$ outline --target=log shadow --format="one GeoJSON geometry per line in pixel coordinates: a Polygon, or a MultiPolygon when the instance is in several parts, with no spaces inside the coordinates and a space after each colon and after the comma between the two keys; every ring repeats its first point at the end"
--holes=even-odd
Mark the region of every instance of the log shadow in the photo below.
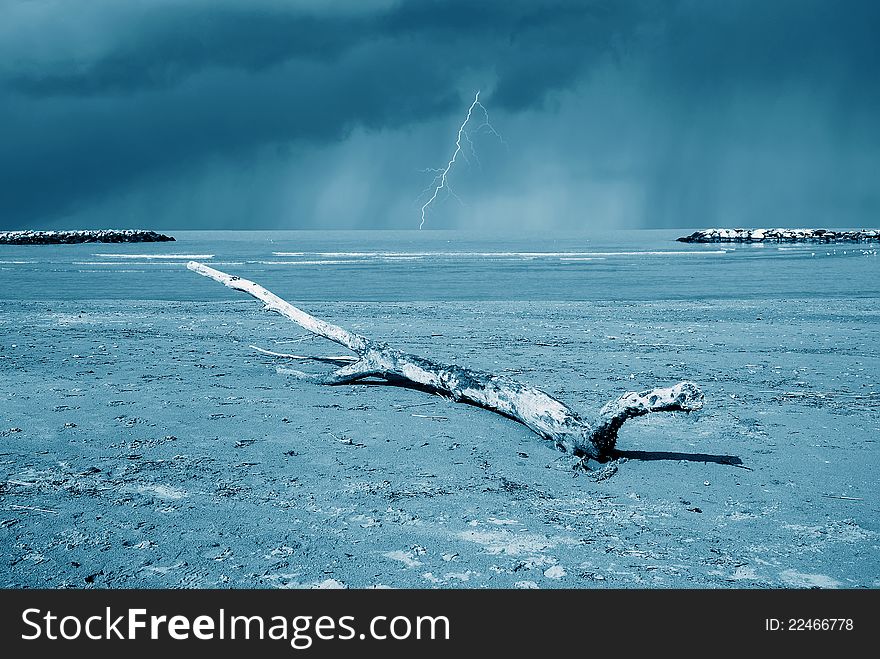
{"type": "Polygon", "coordinates": [[[623,458],[629,459],[650,461],[661,460],[686,461],[721,464],[739,467],[750,470],[750,468],[744,465],[742,461],[738,456],[728,455],[723,455],[661,451],[623,450],[614,449],[611,452],[612,459],[623,458]]]}

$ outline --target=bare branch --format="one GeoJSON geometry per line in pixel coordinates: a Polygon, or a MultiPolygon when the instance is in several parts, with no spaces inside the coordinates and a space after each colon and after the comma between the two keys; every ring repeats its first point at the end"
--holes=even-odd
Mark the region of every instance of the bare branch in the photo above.
{"type": "Polygon", "coordinates": [[[307,330],[344,346],[356,352],[363,350],[367,347],[368,342],[366,338],[314,317],[306,313],[270,292],[261,286],[251,281],[227,274],[194,261],[187,262],[188,269],[210,278],[232,289],[247,293],[263,302],[267,309],[281,314],[307,330]]]}
{"type": "Polygon", "coordinates": [[[280,353],[264,349],[254,345],[249,345],[249,347],[264,355],[280,358],[297,360],[312,361],[316,361],[334,364],[346,364],[359,361],[357,357],[349,356],[308,356],[280,353]]]}
{"type": "Polygon", "coordinates": [[[359,357],[307,357],[275,353],[257,348],[260,352],[274,356],[348,364],[329,374],[311,374],[278,366],[278,372],[316,383],[333,385],[346,384],[369,377],[382,378],[390,384],[409,386],[440,394],[493,411],[521,422],[543,438],[553,442],[561,450],[574,455],[606,461],[615,447],[618,430],[626,420],[652,412],[697,410],[703,406],[703,394],[693,382],[681,382],[673,386],[638,393],[629,391],[603,407],[592,423],[557,399],[543,391],[496,375],[440,363],[394,349],[384,343],[373,341],[309,315],[253,282],[226,274],[196,262],[186,265],[190,270],[211,278],[235,290],[243,291],[264,302],[267,309],[283,315],[307,330],[352,349],[359,357]]]}

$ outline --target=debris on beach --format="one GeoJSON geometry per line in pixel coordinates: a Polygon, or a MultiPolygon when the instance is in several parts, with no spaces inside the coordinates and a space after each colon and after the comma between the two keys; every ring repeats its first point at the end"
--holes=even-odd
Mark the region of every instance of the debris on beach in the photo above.
{"type": "MultiPolygon", "coordinates": [[[[520,422],[563,452],[581,458],[577,464],[585,468],[588,459],[608,463],[614,450],[619,430],[625,421],[654,412],[694,411],[703,408],[703,393],[696,384],[685,380],[669,387],[637,392],[626,392],[608,403],[588,421],[559,400],[541,390],[492,374],[440,363],[394,349],[383,342],[374,341],[310,315],[252,281],[228,274],[191,260],[187,265],[188,269],[237,291],[244,292],[263,302],[268,310],[278,313],[316,335],[344,346],[358,355],[354,360],[336,357],[311,357],[317,361],[346,364],[329,374],[308,373],[278,366],[278,372],[318,384],[333,385],[349,384],[369,378],[384,380],[391,384],[414,387],[487,409],[520,422]]],[[[301,360],[301,355],[283,355],[260,349],[260,353],[301,360]]],[[[606,471],[600,472],[600,477],[609,478],[617,469],[613,465],[606,471]]],[[[447,417],[412,414],[434,419],[447,417]]]]}

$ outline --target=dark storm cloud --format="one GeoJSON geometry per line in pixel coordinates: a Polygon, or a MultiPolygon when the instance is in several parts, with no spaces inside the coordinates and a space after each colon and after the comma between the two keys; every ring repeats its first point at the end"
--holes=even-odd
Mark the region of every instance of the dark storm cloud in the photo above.
{"type": "Polygon", "coordinates": [[[646,48],[644,88],[656,105],[662,128],[651,149],[645,149],[644,160],[651,172],[646,204],[661,224],[681,225],[682,219],[700,224],[719,222],[733,223],[876,224],[880,205],[880,178],[874,173],[880,162],[880,78],[875,74],[880,58],[877,36],[880,25],[880,5],[870,1],[778,0],[774,2],[698,2],[684,2],[665,20],[661,38],[646,48]]]}
{"type": "Polygon", "coordinates": [[[394,55],[378,45],[343,68],[297,61],[270,75],[249,75],[233,72],[213,71],[161,93],[79,99],[75,102],[44,102],[35,107],[19,106],[23,111],[15,117],[8,109],[6,127],[14,127],[4,141],[16,156],[0,159],[0,172],[9,188],[20,193],[0,201],[0,212],[49,213],[66,203],[108,192],[136,177],[161,169],[166,176],[180,174],[196,161],[214,156],[239,157],[258,145],[301,139],[316,141],[336,140],[355,123],[378,127],[386,122],[406,123],[414,115],[429,115],[451,107],[456,101],[441,70],[423,67],[424,61],[394,55]],[[396,79],[408,79],[411,98],[388,104],[394,96],[396,79]],[[34,123],[41,128],[38,136],[31,131],[34,123]],[[377,69],[389,75],[376,76],[377,69]]]}
{"type": "Polygon", "coordinates": [[[215,11],[184,4],[153,8],[138,14],[136,22],[122,25],[105,54],[92,61],[69,60],[56,63],[55,70],[26,70],[12,75],[8,82],[11,89],[30,96],[83,96],[172,87],[205,69],[226,68],[257,72],[292,59],[331,61],[363,38],[364,21],[348,17],[325,19],[283,11],[278,7],[219,6],[215,11]]]}
{"type": "Polygon", "coordinates": [[[608,12],[583,3],[560,2],[535,10],[532,2],[458,2],[408,2],[367,14],[314,14],[280,3],[182,4],[132,7],[97,37],[97,52],[80,52],[63,42],[64,34],[41,33],[50,53],[45,62],[34,62],[26,48],[7,57],[3,122],[7,156],[0,156],[0,172],[6,189],[17,191],[0,199],[2,217],[25,222],[67,210],[161,167],[167,174],[211,155],[235,156],[248,148],[273,142],[337,140],[358,124],[372,128],[418,122],[449,111],[462,103],[455,88],[460,71],[495,68],[499,77],[497,100],[500,107],[519,108],[539,102],[548,91],[564,85],[585,65],[585,39],[606,39],[608,12]]]}
{"type": "MultiPolygon", "coordinates": [[[[533,117],[547,133],[517,135],[520,151],[558,138],[550,121],[564,93],[568,103],[584,104],[584,125],[574,127],[589,144],[594,169],[616,170],[644,193],[665,222],[713,208],[728,197],[730,170],[742,176],[730,149],[746,144],[787,157],[806,129],[817,142],[813,150],[799,146],[801,157],[876,163],[878,151],[877,6],[874,2],[801,0],[768,2],[525,0],[425,0],[328,3],[299,0],[141,2],[0,0],[6,21],[0,39],[0,226],[37,225],[160,181],[196,179],[213,162],[254,163],[263,150],[300,146],[289,157],[309,170],[308,151],[341,144],[356,130],[416,129],[436,119],[457,116],[474,87],[482,87],[493,112],[533,117]],[[607,140],[592,119],[629,93],[632,102],[605,127],[620,139],[607,140]],[[793,99],[803,99],[802,116],[785,117],[793,99]],[[628,153],[628,165],[618,165],[616,152],[628,153]]],[[[555,156],[562,170],[578,170],[584,157],[578,140],[563,139],[555,156]]],[[[211,226],[213,216],[158,219],[176,226],[211,226]]],[[[860,184],[863,207],[875,210],[880,203],[860,184]]],[[[846,196],[848,189],[839,175],[828,197],[846,196]]]]}
{"type": "Polygon", "coordinates": [[[393,39],[409,47],[407,56],[429,61],[434,68],[467,65],[496,67],[500,74],[503,92],[498,95],[503,104],[508,97],[516,108],[540,100],[543,93],[571,80],[588,62],[607,48],[610,40],[621,36],[644,18],[640,3],[593,3],[570,0],[536,3],[529,0],[484,2],[468,0],[413,0],[368,15],[313,15],[279,4],[161,5],[131,12],[113,35],[108,35],[107,51],[92,60],[69,53],[69,59],[53,62],[52,69],[28,67],[24,57],[22,70],[9,72],[7,88],[28,96],[83,96],[171,87],[206,69],[240,69],[255,73],[294,59],[333,62],[364,43],[393,39]],[[522,87],[527,89],[529,102],[523,102],[522,87]]]}

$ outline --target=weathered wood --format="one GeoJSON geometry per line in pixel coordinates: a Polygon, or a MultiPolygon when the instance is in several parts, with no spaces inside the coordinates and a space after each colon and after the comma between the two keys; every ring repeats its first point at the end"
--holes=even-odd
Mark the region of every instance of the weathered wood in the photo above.
{"type": "MultiPolygon", "coordinates": [[[[390,383],[416,387],[497,412],[520,422],[564,452],[601,461],[607,460],[614,447],[619,429],[626,420],[652,412],[669,411],[692,411],[702,408],[703,394],[693,382],[681,382],[671,387],[639,392],[628,392],[607,404],[591,419],[586,419],[557,399],[541,390],[497,375],[440,363],[395,349],[385,343],[372,340],[321,320],[292,305],[254,282],[224,273],[192,260],[186,265],[189,269],[235,290],[247,293],[264,303],[267,309],[279,313],[312,333],[347,347],[357,355],[356,360],[328,374],[311,374],[292,369],[278,368],[280,372],[319,384],[336,385],[351,383],[366,378],[380,378],[390,383]]],[[[341,358],[315,358],[320,361],[342,363],[341,358]]]]}
{"type": "Polygon", "coordinates": [[[280,358],[307,361],[316,361],[334,364],[346,364],[356,362],[358,358],[351,356],[312,356],[298,355],[286,353],[280,353],[264,349],[254,345],[250,345],[251,348],[264,355],[280,358]]]}

